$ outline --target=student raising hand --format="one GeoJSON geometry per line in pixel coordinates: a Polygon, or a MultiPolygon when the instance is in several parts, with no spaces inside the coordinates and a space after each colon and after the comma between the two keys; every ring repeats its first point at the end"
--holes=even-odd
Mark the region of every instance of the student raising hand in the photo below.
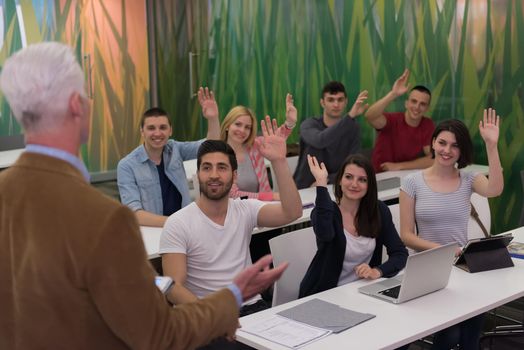
{"type": "Polygon", "coordinates": [[[309,166],[311,172],[315,178],[316,187],[317,186],[322,186],[326,187],[327,185],[328,173],[326,168],[323,162],[319,163],[315,157],[308,154],[307,157],[308,162],[309,166]]]}

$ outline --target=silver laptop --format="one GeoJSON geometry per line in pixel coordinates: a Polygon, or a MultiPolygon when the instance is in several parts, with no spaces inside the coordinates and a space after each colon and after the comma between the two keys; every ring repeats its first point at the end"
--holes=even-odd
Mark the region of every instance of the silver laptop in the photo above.
{"type": "Polygon", "coordinates": [[[396,188],[400,188],[401,181],[399,177],[391,177],[393,178],[388,178],[380,180],[377,181],[377,191],[379,192],[396,188]]]}
{"type": "Polygon", "coordinates": [[[449,279],[455,254],[458,247],[458,243],[451,243],[446,245],[417,253],[409,256],[406,264],[405,271],[403,275],[369,284],[358,289],[359,292],[397,304],[440,290],[447,286],[449,279]]]}

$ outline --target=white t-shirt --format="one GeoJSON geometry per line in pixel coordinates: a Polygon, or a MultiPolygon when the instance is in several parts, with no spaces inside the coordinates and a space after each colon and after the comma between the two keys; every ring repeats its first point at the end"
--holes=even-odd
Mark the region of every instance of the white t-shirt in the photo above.
{"type": "Polygon", "coordinates": [[[228,208],[224,226],[218,225],[207,217],[194,202],[178,211],[169,217],[164,226],[160,241],[160,254],[171,253],[181,253],[187,256],[187,276],[185,286],[193,293],[200,298],[225,287],[229,285],[237,274],[252,263],[249,248],[250,241],[252,232],[257,223],[258,212],[265,203],[254,199],[242,200],[229,199],[228,208]]]}
{"type": "Polygon", "coordinates": [[[341,273],[339,277],[338,286],[339,286],[358,280],[359,278],[356,274],[355,269],[357,266],[364,263],[369,264],[376,246],[376,240],[373,238],[362,236],[355,236],[344,229],[346,237],[346,250],[341,273]]]}

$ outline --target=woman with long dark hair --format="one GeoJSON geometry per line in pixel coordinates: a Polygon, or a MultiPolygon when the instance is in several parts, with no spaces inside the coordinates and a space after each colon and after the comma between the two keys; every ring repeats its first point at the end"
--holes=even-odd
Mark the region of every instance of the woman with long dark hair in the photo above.
{"type": "Polygon", "coordinates": [[[394,276],[405,266],[408,254],[396,230],[388,207],[377,198],[377,185],[374,170],[369,160],[363,156],[358,154],[349,156],[338,171],[334,185],[336,202],[332,201],[327,189],[327,181],[328,173],[323,163],[318,163],[315,157],[308,156],[309,167],[316,180],[317,192],[316,203],[311,215],[311,220],[317,240],[317,251],[300,286],[299,296],[303,297],[354,281],[360,278],[372,279],[394,276]],[[387,248],[388,260],[382,263],[382,246],[387,248]]]}

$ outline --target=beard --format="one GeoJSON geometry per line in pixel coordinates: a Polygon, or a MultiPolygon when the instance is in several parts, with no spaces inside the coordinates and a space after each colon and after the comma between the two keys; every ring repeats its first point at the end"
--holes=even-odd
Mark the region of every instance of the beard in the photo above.
{"type": "Polygon", "coordinates": [[[203,195],[207,198],[211,200],[220,200],[224,198],[224,197],[228,197],[233,183],[233,179],[232,179],[228,182],[222,183],[223,185],[224,186],[216,191],[209,190],[207,183],[203,182],[199,180],[200,192],[203,195]]]}

